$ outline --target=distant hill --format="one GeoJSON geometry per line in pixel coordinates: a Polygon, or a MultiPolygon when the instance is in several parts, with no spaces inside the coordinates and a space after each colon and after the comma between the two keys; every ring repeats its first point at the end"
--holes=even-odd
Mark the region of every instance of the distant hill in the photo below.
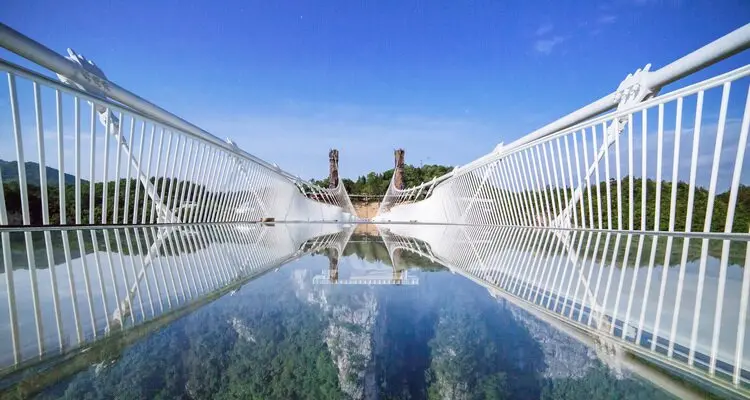
{"type": "MultiPolygon", "coordinates": [[[[15,182],[19,182],[18,167],[18,161],[10,161],[0,160],[0,168],[3,183],[15,182]]],[[[31,185],[40,186],[40,167],[38,163],[29,161],[25,163],[27,184],[31,185]]],[[[50,186],[57,186],[59,178],[59,170],[51,167],[46,167],[47,185],[50,186]]],[[[75,184],[75,176],[67,173],[65,175],[65,184],[75,184]]],[[[86,182],[84,179],[82,182],[86,182]]]]}
{"type": "MultiPolygon", "coordinates": [[[[343,177],[341,181],[350,195],[384,195],[388,189],[394,170],[390,169],[381,173],[371,172],[366,175],[360,176],[354,180],[343,177]]],[[[453,167],[438,165],[423,165],[419,167],[411,165],[404,165],[404,182],[406,189],[431,180],[436,177],[441,176],[451,171],[453,167]]],[[[328,187],[329,178],[325,178],[321,180],[312,180],[313,183],[323,187],[328,187]]]]}

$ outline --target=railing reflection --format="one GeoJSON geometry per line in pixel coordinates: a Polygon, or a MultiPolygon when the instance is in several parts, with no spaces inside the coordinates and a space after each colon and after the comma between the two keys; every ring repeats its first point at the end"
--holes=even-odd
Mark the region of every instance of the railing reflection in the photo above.
{"type": "Polygon", "coordinates": [[[388,235],[400,235],[401,243],[415,252],[436,261],[488,288],[493,295],[500,295],[558,325],[583,334],[595,343],[602,358],[614,368],[637,368],[624,361],[633,355],[695,377],[723,390],[743,396],[750,396],[750,354],[747,347],[747,299],[750,282],[750,247],[745,236],[720,240],[707,236],[638,234],[592,231],[479,226],[398,225],[384,227],[388,235]]]}
{"type": "Polygon", "coordinates": [[[374,257],[379,262],[359,261],[347,260],[347,268],[341,273],[339,266],[340,259],[345,257],[345,248],[327,248],[325,254],[329,260],[329,268],[313,277],[313,285],[362,285],[366,286],[381,285],[413,286],[419,284],[418,276],[410,275],[408,270],[410,266],[409,260],[404,260],[401,253],[405,250],[409,251],[398,244],[400,237],[396,235],[389,235],[372,226],[372,232],[378,232],[380,237],[376,239],[375,235],[369,234],[365,235],[368,240],[348,240],[346,245],[355,245],[361,243],[370,244],[374,250],[381,242],[387,252],[386,257],[378,259],[374,257]],[[382,261],[390,261],[390,266],[384,265],[382,261]]]}
{"type": "Polygon", "coordinates": [[[23,231],[1,231],[3,280],[0,284],[0,297],[6,298],[8,307],[0,307],[0,374],[5,375],[24,367],[68,353],[72,350],[96,346],[99,341],[122,341],[123,337],[142,336],[143,326],[161,326],[195,306],[237,289],[246,282],[263,273],[309,253],[332,247],[342,248],[354,228],[333,224],[208,224],[109,228],[23,231]]]}
{"type": "Polygon", "coordinates": [[[747,345],[747,299],[750,283],[750,252],[746,236],[718,240],[713,236],[637,234],[611,232],[486,226],[400,225],[377,226],[393,267],[384,278],[352,274],[339,277],[337,265],[354,227],[334,224],[201,224],[84,229],[16,231],[1,229],[3,279],[0,283],[0,296],[7,298],[9,307],[0,307],[0,373],[3,377],[0,398],[7,385],[23,386],[27,394],[95,364],[110,363],[129,345],[191,311],[225,294],[232,294],[249,281],[288,262],[311,253],[327,255],[336,267],[313,279],[317,284],[417,284],[419,275],[410,276],[402,264],[410,251],[486,287],[491,295],[508,300],[560,330],[594,347],[602,360],[616,370],[631,370],[682,398],[696,397],[674,375],[686,376],[729,394],[750,396],[750,356],[747,345]],[[57,364],[30,379],[23,377],[27,367],[57,364]]]}

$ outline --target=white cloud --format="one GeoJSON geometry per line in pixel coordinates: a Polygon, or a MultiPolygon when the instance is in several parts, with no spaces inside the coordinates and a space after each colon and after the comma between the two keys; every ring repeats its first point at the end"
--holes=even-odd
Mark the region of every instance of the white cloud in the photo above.
{"type": "Polygon", "coordinates": [[[560,44],[566,40],[566,38],[559,36],[555,36],[548,39],[542,39],[535,41],[534,46],[535,51],[541,54],[548,55],[552,52],[555,47],[560,44]]]}
{"type": "MultiPolygon", "coordinates": [[[[58,135],[57,130],[45,129],[43,134],[45,140],[54,140],[56,146],[58,135]]],[[[74,141],[75,138],[73,134],[64,133],[63,138],[64,141],[74,141]]],[[[90,134],[86,133],[81,133],[81,141],[90,139],[90,134]]],[[[72,131],[74,129],[70,128],[68,131],[72,131]]],[[[64,128],[62,132],[66,132],[64,128]]]]}
{"type": "MultiPolygon", "coordinates": [[[[407,164],[463,164],[487,153],[502,139],[487,125],[464,113],[449,117],[434,115],[415,115],[392,110],[351,105],[291,102],[274,113],[235,114],[231,112],[206,115],[193,121],[221,138],[232,138],[242,149],[304,178],[321,178],[328,174],[328,149],[337,148],[341,153],[341,172],[344,177],[353,178],[371,171],[382,171],[393,167],[393,150],[400,147],[406,149],[407,164]]],[[[43,133],[46,165],[57,168],[57,130],[48,126],[43,133]]],[[[64,125],[64,166],[66,174],[75,171],[75,153],[72,126],[64,125]]],[[[38,161],[35,125],[24,125],[22,137],[26,161],[38,161]]],[[[81,169],[83,178],[88,180],[90,168],[90,137],[87,126],[83,126],[81,134],[81,169]]],[[[16,160],[15,143],[12,134],[0,136],[0,160],[16,160]]],[[[96,146],[96,165],[103,165],[104,132],[98,128],[96,146]]],[[[115,140],[110,140],[110,164],[109,176],[113,177],[116,152],[115,140]]],[[[140,133],[136,132],[133,148],[134,153],[138,154],[140,133]]],[[[95,170],[96,179],[102,179],[103,169],[95,170]]],[[[0,122],[0,132],[8,132],[10,128],[0,122]]],[[[148,131],[144,146],[148,149],[150,135],[148,131]]],[[[144,152],[143,164],[147,164],[148,156],[144,152]]],[[[155,153],[151,162],[157,162],[155,153]]]]}
{"type": "Polygon", "coordinates": [[[617,19],[618,18],[614,15],[602,15],[597,19],[597,23],[602,25],[615,23],[617,19]]]}
{"type": "Polygon", "coordinates": [[[448,164],[465,163],[491,151],[496,143],[491,143],[490,128],[476,121],[466,118],[449,118],[419,115],[408,115],[367,109],[355,106],[302,106],[302,108],[275,115],[214,116],[198,123],[218,136],[231,138],[241,148],[304,178],[327,176],[328,149],[337,148],[340,152],[342,176],[353,178],[371,171],[381,171],[393,167],[393,149],[406,148],[406,162],[412,164],[448,164]]]}
{"type": "Polygon", "coordinates": [[[536,30],[535,35],[537,36],[541,36],[546,34],[552,31],[554,27],[552,24],[543,24],[536,30]]]}

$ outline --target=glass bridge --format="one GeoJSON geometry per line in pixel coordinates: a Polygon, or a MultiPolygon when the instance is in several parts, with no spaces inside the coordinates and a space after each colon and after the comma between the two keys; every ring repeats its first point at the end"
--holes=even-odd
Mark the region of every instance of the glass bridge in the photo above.
{"type": "Polygon", "coordinates": [[[750,288],[750,172],[748,137],[750,129],[750,24],[655,70],[648,64],[626,77],[611,93],[471,162],[414,187],[404,187],[401,158],[375,218],[358,218],[344,184],[338,179],[338,153],[333,154],[330,187],[317,186],[218,137],[117,85],[93,62],[69,48],[66,57],[0,23],[0,46],[23,59],[23,66],[0,58],[7,85],[0,87],[0,126],[6,143],[0,162],[0,299],[0,398],[427,398],[598,398],[605,394],[620,398],[750,398],[750,343],[747,329],[750,288]],[[740,68],[722,70],[722,59],[745,60],[740,68]]]}

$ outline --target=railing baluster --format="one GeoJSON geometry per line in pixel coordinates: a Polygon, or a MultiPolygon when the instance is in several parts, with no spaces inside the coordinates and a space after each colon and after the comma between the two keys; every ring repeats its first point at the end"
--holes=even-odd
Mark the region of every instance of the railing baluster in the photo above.
{"type": "MultiPolygon", "coordinates": [[[[711,232],[712,219],[714,207],[715,196],[722,145],[731,83],[729,81],[723,85],[719,118],[713,156],[705,218],[703,232],[711,232]]],[[[703,289],[705,279],[709,240],[704,238],[702,241],[699,265],[699,273],[697,290],[696,295],[696,302],[691,333],[690,348],[690,352],[688,358],[689,365],[693,365],[695,358],[695,349],[697,341],[698,330],[702,305],[703,289]]],[[[714,374],[713,357],[711,357],[710,366],[710,373],[714,374]]],[[[715,323],[713,340],[717,340],[716,335],[718,329],[715,323]]],[[[717,296],[717,308],[721,303],[717,296]]],[[[724,267],[720,273],[726,272],[724,267]]],[[[721,276],[719,281],[722,282],[721,276]]]]}
{"type": "MultiPolygon", "coordinates": [[[[612,231],[612,213],[611,206],[612,202],[611,195],[610,167],[609,156],[609,146],[608,129],[606,121],[602,123],[602,150],[604,162],[604,177],[606,201],[605,206],[607,213],[607,229],[612,231]]],[[[611,126],[617,123],[614,119],[610,124],[611,126]]],[[[600,159],[597,159],[597,166],[600,162],[600,159]]],[[[599,179],[597,175],[597,183],[599,179]]]]}
{"type": "MultiPolygon", "coordinates": [[[[144,197],[142,207],[141,224],[146,224],[147,218],[147,211],[149,208],[149,199],[156,195],[156,186],[158,183],[155,176],[158,174],[158,168],[159,162],[157,159],[156,169],[154,172],[154,181],[151,189],[144,184],[144,197]]],[[[156,134],[156,126],[155,123],[152,127],[149,145],[146,172],[145,178],[147,182],[151,182],[152,172],[151,166],[153,159],[153,147],[156,134]]],[[[159,139],[157,146],[158,157],[160,158],[162,148],[161,144],[163,139],[164,128],[160,128],[159,139]]],[[[138,196],[138,190],[136,193],[136,199],[138,196]]]]}
{"type": "MultiPolygon", "coordinates": [[[[103,148],[104,146],[103,172],[102,185],[103,185],[101,206],[102,214],[102,225],[107,224],[108,198],[109,163],[109,153],[111,129],[112,124],[110,120],[111,116],[111,112],[109,109],[105,109],[104,120],[105,120],[104,139],[103,148]]],[[[119,144],[118,146],[118,152],[119,150],[119,144]]]]}
{"type": "Polygon", "coordinates": [[[224,190],[225,180],[227,176],[227,172],[229,169],[229,157],[226,153],[222,153],[220,163],[217,172],[217,176],[215,184],[212,189],[210,198],[211,210],[206,210],[205,219],[206,222],[216,222],[218,213],[221,208],[222,202],[226,197],[223,191],[224,190]]]}
{"type": "MultiPolygon", "coordinates": [[[[34,99],[35,107],[38,158],[41,199],[42,225],[50,225],[49,210],[48,183],[46,171],[45,151],[44,142],[44,133],[42,117],[42,108],[40,88],[37,82],[33,82],[34,99]]],[[[59,349],[62,350],[63,346],[62,325],[60,315],[58,290],[55,272],[55,266],[51,236],[50,231],[46,230],[44,232],[45,247],[50,278],[50,287],[52,298],[54,315],[59,349]]]]}
{"type": "Polygon", "coordinates": [[[208,161],[206,164],[206,168],[203,172],[198,189],[196,206],[192,215],[191,223],[198,222],[205,222],[200,218],[200,214],[205,210],[207,192],[209,183],[214,181],[208,181],[206,180],[212,176],[214,176],[218,150],[210,149],[208,161]]]}
{"type": "Polygon", "coordinates": [[[186,163],[188,165],[193,165],[192,162],[194,141],[191,139],[188,147],[187,140],[184,140],[178,161],[179,165],[177,175],[173,177],[174,181],[174,199],[172,202],[172,187],[170,187],[170,192],[167,203],[167,207],[180,222],[179,213],[180,209],[183,205],[185,189],[185,184],[188,180],[187,175],[187,170],[183,175],[183,169],[186,163]],[[187,160],[185,160],[185,153],[187,153],[187,160]]]}
{"type": "MultiPolygon", "coordinates": [[[[677,99],[676,122],[674,136],[674,142],[673,165],[671,184],[670,206],[668,232],[674,232],[675,219],[676,215],[677,192],[681,133],[683,98],[677,99]]],[[[652,344],[651,348],[653,352],[656,348],[661,320],[661,315],[668,276],[669,267],[673,241],[674,237],[670,236],[667,239],[664,263],[662,267],[661,283],[660,287],[656,314],[654,323],[652,344]]],[[[660,110],[661,115],[664,110],[660,110]]]]}
{"type": "Polygon", "coordinates": [[[562,162],[560,143],[560,139],[558,137],[555,141],[557,152],[550,141],[549,145],[550,157],[551,158],[554,181],[553,186],[554,187],[556,202],[555,219],[562,217],[567,199],[567,193],[565,192],[564,175],[565,171],[562,162]],[[560,194],[562,190],[565,199],[564,204],[560,194]],[[557,167],[555,164],[555,160],[557,160],[557,167]],[[559,168],[559,174],[557,173],[559,168]]]}
{"type": "MultiPolygon", "coordinates": [[[[126,228],[124,231],[128,253],[129,260],[135,281],[134,285],[133,285],[138,292],[140,298],[140,284],[141,280],[145,281],[146,290],[148,299],[149,308],[151,312],[151,316],[154,317],[155,313],[150,285],[148,277],[148,273],[147,269],[153,269],[153,257],[147,268],[142,257],[138,257],[141,262],[141,268],[139,272],[135,273],[135,262],[136,258],[134,254],[134,250],[130,233],[130,229],[126,228]]],[[[136,230],[136,243],[138,250],[138,255],[142,255],[142,249],[136,230]]],[[[146,319],[141,300],[138,301],[141,303],[141,315],[144,322],[146,319]]],[[[118,247],[120,243],[119,231],[115,231],[118,247]]],[[[134,289],[131,289],[131,294],[134,289]]]]}
{"type": "MultiPolygon", "coordinates": [[[[127,224],[129,219],[128,219],[130,204],[131,178],[131,173],[134,167],[129,159],[127,162],[127,172],[125,178],[126,179],[125,186],[125,197],[122,222],[123,224],[127,224]]],[[[131,124],[128,146],[132,155],[134,149],[133,145],[134,141],[136,120],[135,117],[131,117],[131,124]]],[[[139,167],[141,166],[143,144],[145,136],[145,121],[143,121],[140,135],[139,146],[139,153],[137,159],[139,167]]],[[[134,211],[138,206],[134,204],[134,211]]],[[[138,186],[137,181],[135,186],[138,186]]]]}
{"type": "MultiPolygon", "coordinates": [[[[539,148],[544,146],[537,146],[535,149],[536,158],[535,168],[537,172],[537,183],[538,189],[543,196],[546,214],[546,221],[545,226],[549,226],[557,215],[554,203],[550,198],[552,197],[550,192],[551,186],[550,181],[551,181],[548,168],[546,176],[545,176],[542,164],[542,157],[539,148]]],[[[545,157],[546,159],[546,153],[544,153],[545,157]]]]}
{"type": "MultiPolygon", "coordinates": [[[[20,122],[18,98],[17,97],[15,76],[9,73],[8,76],[10,102],[18,168],[18,174],[22,211],[22,220],[24,225],[31,224],[28,194],[27,179],[25,164],[25,154],[23,148],[23,143],[20,122]]],[[[41,357],[44,351],[43,334],[43,329],[39,299],[36,266],[32,236],[31,232],[25,230],[24,234],[25,238],[27,262],[29,266],[29,274],[32,298],[32,302],[36,332],[38,353],[41,357]]]]}
{"type": "MultiPolygon", "coordinates": [[[[138,220],[139,209],[142,215],[141,219],[141,223],[145,223],[145,214],[143,210],[147,202],[144,200],[144,206],[141,206],[140,197],[140,191],[143,184],[137,181],[135,189],[133,208],[133,219],[132,223],[135,225],[138,220]]],[[[144,178],[147,182],[150,178],[150,173],[151,157],[155,132],[155,126],[152,125],[149,142],[149,147],[146,171],[144,178]]],[[[144,120],[141,132],[141,138],[139,148],[138,163],[139,167],[142,167],[145,133],[146,135],[146,123],[144,120]]],[[[144,199],[146,198],[145,189],[144,187],[144,199]]],[[[140,175],[138,170],[136,172],[136,176],[140,175]]]]}
{"type": "Polygon", "coordinates": [[[92,225],[96,224],[95,217],[95,205],[96,183],[95,175],[96,161],[96,107],[95,103],[90,103],[90,107],[91,111],[90,116],[90,144],[89,167],[89,183],[88,187],[89,199],[89,207],[88,224],[92,225]]]}
{"type": "MultiPolygon", "coordinates": [[[[731,233],[732,231],[739,187],[750,124],[750,89],[746,98],[746,103],[739,137],[736,157],[734,165],[727,209],[727,213],[724,232],[731,233]]],[[[710,375],[715,373],[720,335],[726,284],[730,241],[725,238],[722,242],[722,248],[720,260],[717,294],[714,316],[713,330],[709,369],[710,375]]],[[[722,98],[719,123],[717,134],[717,143],[721,143],[725,129],[729,87],[727,87],[727,96],[722,98]]],[[[719,164],[718,156],[714,163],[719,164]]],[[[739,325],[745,322],[739,320],[739,325]]]]}
{"type": "Polygon", "coordinates": [[[192,207],[192,193],[196,183],[196,179],[202,166],[204,152],[203,151],[204,147],[198,141],[192,140],[191,141],[189,153],[190,156],[186,165],[197,167],[191,168],[187,168],[185,172],[184,181],[181,187],[181,194],[177,203],[177,218],[180,222],[184,222],[187,218],[185,210],[192,207]],[[192,151],[194,147],[196,151],[192,151]]]}
{"type": "MultiPolygon", "coordinates": [[[[122,161],[121,157],[123,151],[122,146],[125,142],[122,133],[122,125],[118,126],[118,132],[113,133],[117,141],[115,145],[116,149],[115,169],[114,190],[113,210],[112,223],[117,224],[118,222],[120,203],[119,199],[121,182],[122,184],[121,167],[122,161]]],[[[121,114],[120,112],[117,118],[120,124],[124,121],[122,112],[121,114]]],[[[132,122],[131,125],[131,132],[130,136],[132,137],[132,122]]],[[[128,148],[132,151],[132,147],[128,148]]]]}
{"type": "MultiPolygon", "coordinates": [[[[14,365],[18,365],[21,361],[18,326],[18,317],[16,305],[16,296],[13,264],[11,256],[10,235],[6,230],[0,233],[0,240],[2,243],[3,263],[8,305],[8,324],[11,338],[10,339],[12,346],[14,365]]],[[[5,196],[5,190],[0,190],[0,225],[8,225],[8,219],[5,196]]],[[[6,188],[2,178],[2,174],[0,174],[0,187],[6,188]]]]}
{"type": "MultiPolygon", "coordinates": [[[[734,368],[732,380],[735,385],[739,386],[741,383],[741,376],[744,352],[745,336],[748,302],[748,298],[750,294],[750,244],[746,243],[745,263],[743,269],[742,286],[740,292],[741,294],[739,306],[739,314],[735,349],[734,368]]],[[[745,117],[748,117],[746,112],[745,117]]]]}
{"type": "Polygon", "coordinates": [[[149,222],[153,224],[158,221],[162,213],[162,208],[170,159],[173,135],[172,131],[162,128],[158,148],[156,169],[154,172],[154,194],[151,198],[151,210],[149,222]],[[165,133],[167,135],[166,154],[163,167],[161,161],[164,151],[164,147],[162,147],[162,140],[165,133]]]}
{"type": "Polygon", "coordinates": [[[230,164],[235,167],[230,169],[227,185],[226,186],[227,192],[223,197],[222,205],[218,216],[218,220],[224,222],[228,221],[234,210],[232,207],[234,204],[242,178],[236,169],[236,160],[232,160],[230,164]]]}
{"type": "MultiPolygon", "coordinates": [[[[79,251],[81,255],[82,274],[84,279],[84,285],[86,296],[86,304],[88,305],[89,317],[93,336],[96,337],[97,332],[95,320],[94,308],[88,267],[85,255],[87,254],[81,230],[77,230],[78,235],[79,251]]],[[[95,258],[98,267],[98,256],[97,251],[99,250],[97,241],[92,237],[93,246],[95,258]]],[[[78,344],[81,344],[85,338],[85,334],[82,325],[78,337],[78,344]]],[[[73,280],[73,270],[69,269],[70,280],[73,280]]],[[[106,296],[102,295],[102,301],[106,304],[106,296]]],[[[103,283],[101,279],[101,274],[99,270],[100,283],[103,288],[103,283]]],[[[92,229],[91,233],[93,236],[94,232],[92,229]]],[[[71,282],[71,291],[73,287],[71,282]]]]}

